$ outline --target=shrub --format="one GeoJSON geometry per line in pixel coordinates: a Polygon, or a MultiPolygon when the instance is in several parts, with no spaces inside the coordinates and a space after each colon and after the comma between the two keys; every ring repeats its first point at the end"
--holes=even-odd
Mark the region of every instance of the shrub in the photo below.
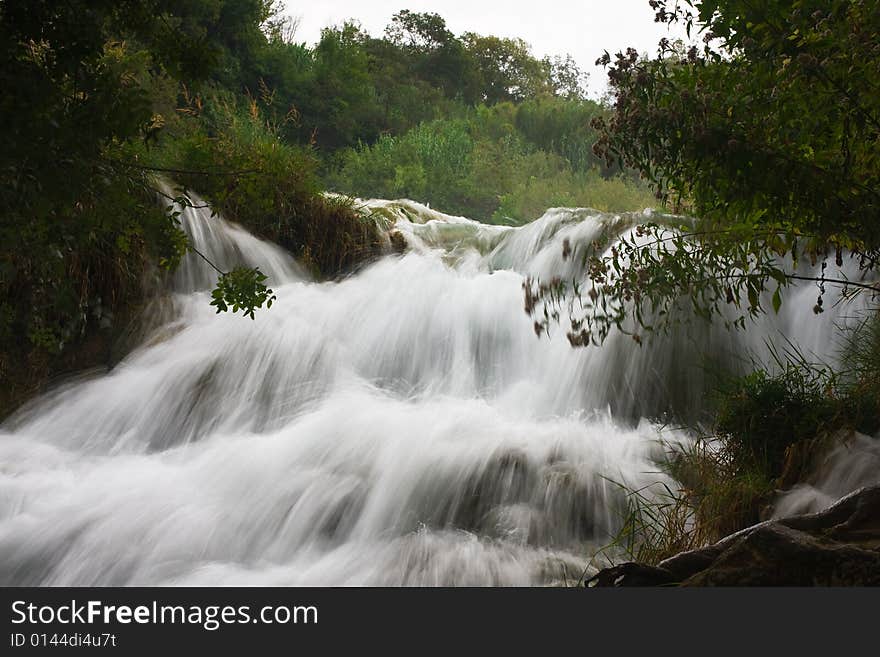
{"type": "Polygon", "coordinates": [[[7,383],[0,394],[0,418],[26,396],[39,390],[50,376],[110,362],[112,345],[144,298],[151,281],[158,282],[156,262],[172,268],[183,252],[185,239],[157,204],[145,178],[128,172],[123,175],[111,167],[97,166],[88,182],[69,203],[50,204],[48,222],[10,210],[0,231],[4,242],[0,258],[0,379],[7,383]]]}
{"type": "Polygon", "coordinates": [[[779,476],[783,468],[786,450],[795,443],[814,438],[823,428],[834,426],[836,417],[841,413],[841,400],[832,393],[830,377],[826,371],[789,364],[780,374],[772,375],[761,369],[735,381],[722,391],[716,417],[716,432],[721,437],[735,473],[757,471],[771,478],[779,476]]]}
{"type": "Polygon", "coordinates": [[[554,175],[548,173],[541,177],[531,176],[510,192],[501,196],[499,208],[494,212],[493,220],[500,223],[506,217],[518,223],[540,217],[549,207],[589,207],[606,212],[634,211],[657,206],[657,201],[649,191],[622,177],[604,179],[595,169],[585,173],[577,173],[563,167],[554,175]]]}
{"type": "Polygon", "coordinates": [[[259,236],[278,243],[304,262],[318,277],[333,277],[380,253],[381,239],[375,223],[361,216],[348,201],[326,198],[319,190],[317,157],[309,147],[285,143],[278,138],[279,124],[266,120],[254,100],[244,107],[227,98],[217,97],[209,104],[207,115],[194,120],[196,124],[184,125],[159,154],[165,166],[199,172],[179,176],[180,182],[204,195],[225,217],[241,224],[259,236]]]}
{"type": "Polygon", "coordinates": [[[757,522],[777,491],[803,481],[811,476],[823,456],[835,443],[856,431],[874,435],[880,428],[880,322],[875,310],[870,310],[855,327],[845,331],[841,366],[835,369],[807,362],[801,354],[792,350],[782,355],[774,352],[776,373],[761,369],[722,384],[716,396],[716,413],[712,431],[692,446],[676,451],[667,465],[668,472],[682,484],[702,535],[713,540],[757,522]]]}

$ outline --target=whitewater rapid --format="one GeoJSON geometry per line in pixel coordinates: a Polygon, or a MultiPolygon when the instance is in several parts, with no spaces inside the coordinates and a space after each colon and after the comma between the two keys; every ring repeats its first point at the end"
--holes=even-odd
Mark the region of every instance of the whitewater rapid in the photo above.
{"type": "Polygon", "coordinates": [[[609,542],[621,522],[623,497],[619,484],[637,488],[671,482],[659,471],[662,443],[690,439],[651,421],[673,405],[685,411],[700,408],[710,376],[698,353],[711,352],[728,366],[778,333],[794,339],[806,350],[828,351],[835,313],[815,319],[799,295],[815,295],[807,286],[749,335],[698,327],[641,348],[626,337],[612,335],[602,348],[572,350],[561,329],[539,340],[522,306],[524,277],[581,276],[576,259],[562,259],[562,242],[587,243],[620,217],[583,209],[555,209],[522,228],[489,226],[436,212],[412,202],[369,201],[365,208],[406,238],[407,253],[386,255],[341,282],[310,281],[288,254],[203,209],[185,208],[180,217],[195,246],[224,269],[239,263],[262,268],[278,298],[271,310],[258,310],[255,322],[232,314],[215,314],[208,296],[216,275],[200,258],[189,254],[170,285],[173,311],[153,321],[141,345],[108,373],[77,379],[34,401],[4,424],[0,433],[0,582],[6,585],[534,585],[578,581],[596,550],[609,542]]]}

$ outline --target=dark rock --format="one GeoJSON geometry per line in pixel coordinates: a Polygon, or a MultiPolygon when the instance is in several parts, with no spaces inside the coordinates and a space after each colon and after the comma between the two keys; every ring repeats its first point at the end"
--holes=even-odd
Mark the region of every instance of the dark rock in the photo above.
{"type": "Polygon", "coordinates": [[[662,568],[633,562],[628,562],[602,570],[585,582],[585,587],[650,586],[657,586],[676,583],[676,579],[669,571],[662,568]]]}
{"type": "Polygon", "coordinates": [[[408,246],[407,241],[403,234],[398,230],[394,230],[388,234],[392,250],[397,253],[403,253],[406,251],[408,246]]]}
{"type": "Polygon", "coordinates": [[[763,522],[731,535],[708,547],[679,554],[662,562],[656,567],[630,563],[601,571],[587,583],[599,586],[650,586],[674,583],[687,586],[880,586],[880,486],[861,489],[845,497],[825,511],[763,522]]]}

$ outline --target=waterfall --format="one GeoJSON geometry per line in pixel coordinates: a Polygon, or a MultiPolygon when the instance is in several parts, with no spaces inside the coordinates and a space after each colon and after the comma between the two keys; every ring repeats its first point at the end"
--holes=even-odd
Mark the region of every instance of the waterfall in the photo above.
{"type": "MultiPolygon", "coordinates": [[[[697,326],[643,347],[614,334],[602,348],[572,350],[561,330],[538,340],[523,309],[522,284],[525,276],[582,275],[575,260],[561,258],[563,240],[587,242],[609,225],[629,225],[644,215],[605,215],[592,210],[556,208],[522,228],[491,226],[437,212],[410,201],[366,201],[365,208],[400,230],[410,247],[405,254],[388,255],[339,282],[314,282],[283,250],[210,213],[196,197],[195,208],[182,209],[181,221],[196,249],[223,269],[242,264],[261,267],[278,297],[271,310],[258,311],[256,321],[214,311],[209,302],[216,272],[198,255],[188,254],[170,285],[175,317],[148,334],[141,345],[107,375],[62,385],[21,410],[0,428],[0,582],[7,585],[526,585],[574,581],[587,568],[591,552],[607,543],[621,522],[621,484],[635,488],[670,482],[658,469],[660,428],[652,422],[670,404],[699,408],[706,389],[706,368],[696,354],[708,350],[729,360],[763,349],[763,339],[782,333],[809,351],[828,354],[833,328],[845,309],[815,317],[799,295],[816,295],[809,285],[797,290],[778,316],[768,316],[747,333],[697,326]]],[[[687,441],[687,434],[665,431],[664,441],[687,441]]]]}

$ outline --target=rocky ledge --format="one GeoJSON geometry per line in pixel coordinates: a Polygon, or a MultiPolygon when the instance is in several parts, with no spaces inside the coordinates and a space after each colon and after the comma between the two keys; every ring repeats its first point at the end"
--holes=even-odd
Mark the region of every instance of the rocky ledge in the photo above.
{"type": "Polygon", "coordinates": [[[880,485],[854,491],[824,511],[763,522],[733,534],[710,546],[676,555],[654,566],[630,562],[602,570],[586,582],[586,586],[788,586],[880,586],[880,485]]]}

